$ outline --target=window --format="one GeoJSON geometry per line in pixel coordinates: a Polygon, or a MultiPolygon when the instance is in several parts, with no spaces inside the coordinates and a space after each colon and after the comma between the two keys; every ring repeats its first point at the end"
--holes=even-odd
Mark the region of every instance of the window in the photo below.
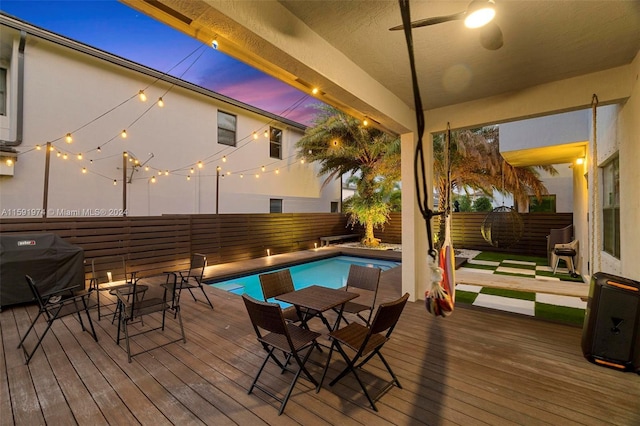
{"type": "Polygon", "coordinates": [[[282,213],[282,199],[270,199],[270,213],[282,213]]]}
{"type": "Polygon", "coordinates": [[[603,250],[616,258],[620,258],[620,197],[619,174],[619,158],[616,158],[603,167],[603,250]]]}
{"type": "Polygon", "coordinates": [[[236,146],[236,126],[237,118],[235,115],[227,113],[222,111],[218,111],[218,143],[231,146],[236,146]]]}
{"type": "Polygon", "coordinates": [[[339,209],[339,203],[337,202],[331,202],[331,206],[330,209],[331,213],[337,213],[339,212],[338,207],[339,209]]]}
{"type": "Polygon", "coordinates": [[[282,159],[282,130],[274,127],[270,127],[270,158],[282,159]]]}
{"type": "Polygon", "coordinates": [[[536,196],[529,196],[529,212],[541,212],[556,213],[556,195],[554,194],[552,195],[542,195],[540,202],[536,196]]]}
{"type": "Polygon", "coordinates": [[[6,97],[7,89],[7,70],[4,68],[0,68],[0,115],[7,116],[7,107],[6,103],[7,95],[6,97]]]}

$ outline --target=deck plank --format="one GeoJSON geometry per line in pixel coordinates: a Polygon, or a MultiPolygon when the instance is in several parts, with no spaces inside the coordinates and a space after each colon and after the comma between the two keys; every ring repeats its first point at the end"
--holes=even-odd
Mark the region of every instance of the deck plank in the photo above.
{"type": "MultiPolygon", "coordinates": [[[[449,318],[434,318],[427,313],[422,302],[408,302],[391,340],[382,351],[403,385],[403,389],[393,388],[378,401],[379,413],[370,409],[355,379],[350,374],[333,387],[327,385],[345,364],[335,353],[324,385],[318,394],[308,381],[300,379],[282,416],[277,415],[278,402],[259,391],[246,394],[264,355],[257,342],[240,297],[212,287],[205,288],[216,309],[185,296],[181,302],[187,342],[171,344],[134,357],[128,364],[124,346],[114,343],[117,329],[108,316],[95,322],[99,343],[94,342],[90,334],[81,332],[79,323],[71,316],[56,324],[27,367],[17,343],[36,311],[33,306],[6,307],[0,314],[0,367],[0,425],[64,424],[206,424],[297,425],[301,424],[388,425],[436,424],[441,425],[501,425],[524,424],[604,425],[638,426],[640,422],[640,375],[616,371],[587,362],[580,351],[581,329],[525,316],[459,304],[449,318]]],[[[400,296],[400,267],[382,273],[379,303],[400,296]]],[[[388,377],[379,359],[368,362],[363,375],[375,393],[388,377]]],[[[266,384],[282,393],[292,377],[269,364],[262,377],[266,384]]],[[[156,332],[132,339],[136,350],[161,344],[166,337],[156,332]]],[[[320,377],[327,352],[314,352],[309,367],[314,377],[320,377]]],[[[274,264],[274,257],[249,264],[253,269],[274,264]]],[[[227,265],[219,271],[239,270],[239,265],[227,265]]],[[[323,324],[311,322],[312,328],[323,329],[323,324]]],[[[157,320],[145,317],[146,327],[157,320]]],[[[38,324],[37,331],[41,333],[44,323],[38,324]]]]}

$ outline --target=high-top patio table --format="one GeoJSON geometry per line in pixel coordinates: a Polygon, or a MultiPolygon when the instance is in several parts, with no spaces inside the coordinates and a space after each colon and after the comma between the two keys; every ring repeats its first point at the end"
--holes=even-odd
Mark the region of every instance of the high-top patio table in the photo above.
{"type": "Polygon", "coordinates": [[[334,289],[317,285],[307,287],[277,296],[275,299],[294,305],[298,311],[298,315],[302,320],[303,326],[306,326],[307,321],[313,316],[308,314],[309,311],[316,313],[326,326],[331,333],[339,323],[342,316],[344,304],[349,301],[359,296],[359,294],[346,291],[342,289],[334,289]],[[326,311],[330,310],[339,307],[338,312],[338,318],[332,326],[323,314],[326,311]]]}

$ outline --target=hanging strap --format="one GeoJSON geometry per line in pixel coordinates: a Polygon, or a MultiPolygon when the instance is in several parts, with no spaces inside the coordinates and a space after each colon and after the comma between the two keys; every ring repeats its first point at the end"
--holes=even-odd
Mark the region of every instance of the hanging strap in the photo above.
{"type": "Polygon", "coordinates": [[[590,173],[592,177],[592,184],[593,192],[592,197],[591,220],[591,240],[590,245],[591,250],[590,271],[587,271],[591,274],[600,268],[600,252],[597,248],[597,236],[596,231],[599,219],[597,207],[598,193],[598,173],[597,164],[598,160],[597,153],[597,114],[598,98],[596,94],[593,94],[591,106],[592,108],[592,128],[593,132],[592,151],[590,165],[590,173]]]}
{"type": "Polygon", "coordinates": [[[400,8],[406,42],[408,50],[412,81],[417,128],[418,140],[416,146],[414,158],[414,175],[416,190],[418,207],[425,221],[428,243],[428,253],[434,261],[438,255],[434,248],[431,223],[431,219],[435,216],[443,214],[441,212],[435,212],[428,207],[428,199],[430,192],[427,184],[425,164],[424,159],[423,136],[425,128],[425,124],[423,108],[419,88],[415,63],[411,25],[409,0],[399,0],[399,4],[400,8]]]}

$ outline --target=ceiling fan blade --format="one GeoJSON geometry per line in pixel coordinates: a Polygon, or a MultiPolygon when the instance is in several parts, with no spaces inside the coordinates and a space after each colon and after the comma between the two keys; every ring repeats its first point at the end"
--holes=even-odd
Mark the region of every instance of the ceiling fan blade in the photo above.
{"type": "MultiPolygon", "coordinates": [[[[421,27],[434,25],[450,21],[462,19],[465,15],[465,12],[461,12],[455,14],[444,16],[433,17],[415,21],[411,23],[411,28],[417,28],[421,27]]],[[[403,25],[399,25],[388,29],[391,31],[401,30],[405,27],[403,25]]]]}
{"type": "Polygon", "coordinates": [[[480,29],[480,44],[485,48],[489,50],[496,50],[500,49],[503,45],[503,34],[501,30],[495,22],[491,22],[486,25],[480,29]]]}

